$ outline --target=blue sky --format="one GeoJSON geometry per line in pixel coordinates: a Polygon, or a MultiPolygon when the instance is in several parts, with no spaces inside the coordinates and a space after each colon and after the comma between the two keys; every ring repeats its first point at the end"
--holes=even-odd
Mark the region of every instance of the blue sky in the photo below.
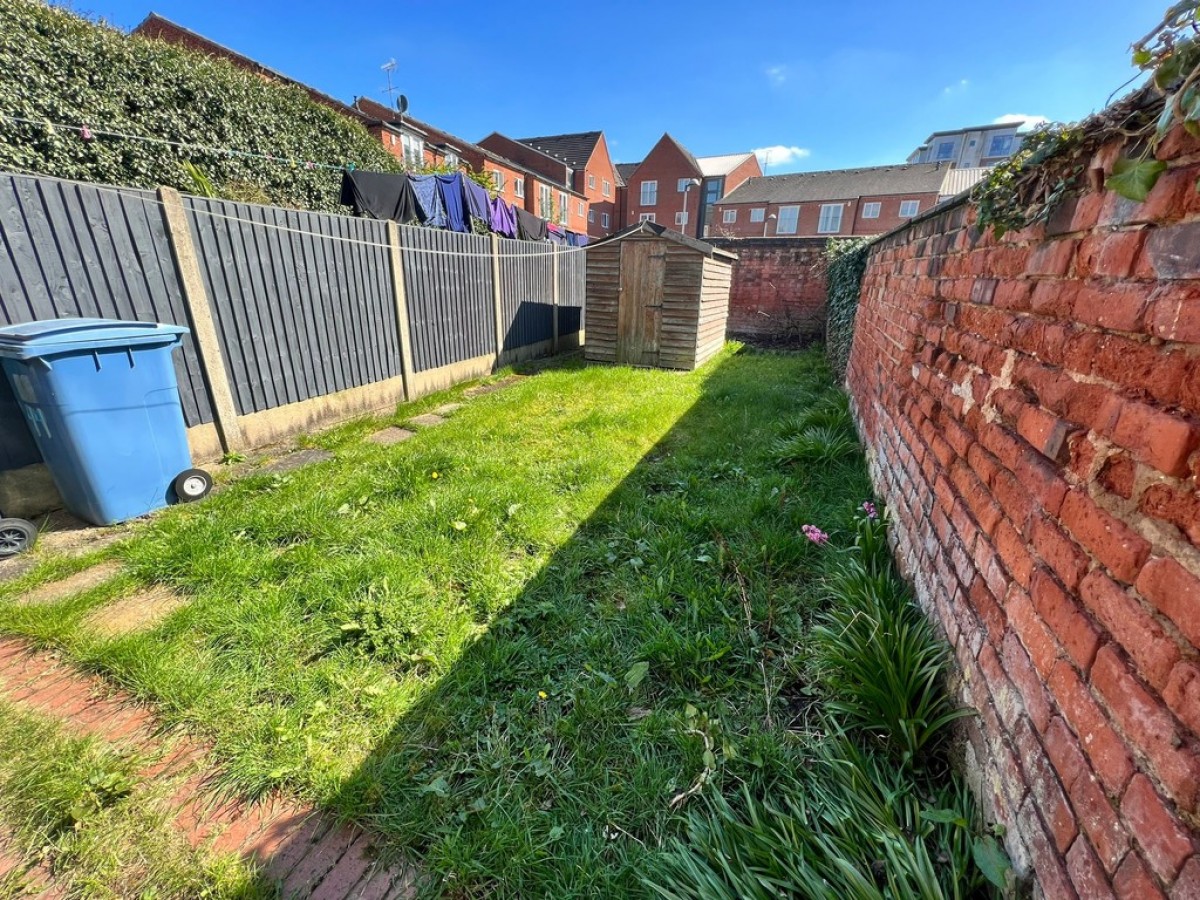
{"type": "Polygon", "coordinates": [[[496,129],[515,137],[603,128],[616,161],[637,161],[666,130],[700,156],[775,146],[770,173],[900,163],[932,131],[986,123],[1009,114],[1076,120],[1103,106],[1109,95],[1133,74],[1127,46],[1160,19],[1169,0],[1052,0],[954,4],[799,0],[760,0],[756,3],[659,0],[611,3],[424,3],[366,0],[351,4],[262,0],[196,3],[179,0],[88,0],[75,6],[128,30],[151,10],[348,102],[357,94],[384,100],[382,62],[396,58],[395,83],[409,96],[412,114],[472,141],[496,129]]]}

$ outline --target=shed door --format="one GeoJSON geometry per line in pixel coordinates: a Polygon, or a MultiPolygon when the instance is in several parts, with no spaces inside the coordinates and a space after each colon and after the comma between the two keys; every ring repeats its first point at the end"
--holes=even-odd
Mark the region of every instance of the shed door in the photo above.
{"type": "Polygon", "coordinates": [[[620,283],[616,362],[640,366],[657,366],[658,360],[666,263],[666,252],[662,244],[655,241],[626,240],[621,246],[620,283]]]}

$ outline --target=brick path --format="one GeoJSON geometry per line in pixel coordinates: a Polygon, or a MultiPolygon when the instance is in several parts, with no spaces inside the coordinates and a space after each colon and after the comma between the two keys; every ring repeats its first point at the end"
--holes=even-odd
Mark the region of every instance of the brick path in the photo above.
{"type": "MultiPolygon", "coordinates": [[[[136,750],[150,760],[139,774],[145,780],[177,779],[179,785],[167,801],[175,823],[193,847],[236,853],[258,865],[264,876],[282,885],[283,897],[319,900],[391,900],[415,896],[415,872],[407,865],[376,860],[376,838],[359,827],[339,823],[331,816],[278,795],[254,804],[221,794],[214,786],[219,771],[207,745],[188,735],[165,732],[148,709],[96,677],[86,674],[46,652],[34,650],[19,639],[0,637],[0,698],[16,706],[57,720],[69,733],[88,736],[136,750]]],[[[0,831],[0,887],[22,866],[19,856],[0,831]]],[[[62,896],[41,869],[33,869],[24,876],[41,897],[62,896]]]]}

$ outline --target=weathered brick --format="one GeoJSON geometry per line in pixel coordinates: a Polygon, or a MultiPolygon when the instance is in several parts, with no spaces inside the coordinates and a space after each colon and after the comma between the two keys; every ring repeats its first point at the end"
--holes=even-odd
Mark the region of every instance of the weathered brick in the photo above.
{"type": "Polygon", "coordinates": [[[1171,672],[1163,694],[1164,699],[1175,714],[1195,735],[1200,735],[1200,666],[1190,660],[1178,663],[1171,672]]]}
{"type": "Polygon", "coordinates": [[[1123,522],[1100,508],[1088,497],[1080,492],[1074,491],[1067,495],[1062,506],[1061,521],[1077,540],[1120,579],[1128,583],[1133,583],[1150,552],[1150,545],[1123,522]]]}
{"type": "Polygon", "coordinates": [[[1106,871],[1113,873],[1130,846],[1130,836],[1126,827],[1121,821],[1112,802],[1106,795],[1099,782],[1090,772],[1085,772],[1070,786],[1069,793],[1081,831],[1086,834],[1106,871]]]}
{"type": "Polygon", "coordinates": [[[1132,596],[1098,569],[1085,577],[1080,586],[1080,595],[1089,608],[1124,648],[1138,666],[1139,674],[1153,686],[1161,690],[1180,655],[1178,646],[1132,596]]]}
{"type": "Polygon", "coordinates": [[[1051,693],[1057,700],[1064,717],[1075,732],[1096,773],[1110,795],[1116,795],[1121,791],[1134,771],[1133,763],[1126,744],[1113,728],[1086,686],[1068,662],[1060,661],[1054,666],[1050,680],[1051,693]]]}
{"type": "Polygon", "coordinates": [[[1200,222],[1189,222],[1153,229],[1146,243],[1146,254],[1157,277],[1165,280],[1200,278],[1200,222]]]}
{"type": "Polygon", "coordinates": [[[1088,671],[1100,646],[1100,635],[1076,599],[1070,596],[1046,570],[1038,569],[1031,579],[1030,595],[1037,611],[1079,669],[1084,672],[1088,671]]]}
{"type": "Polygon", "coordinates": [[[1115,897],[1106,874],[1085,838],[1075,841],[1066,855],[1067,869],[1073,886],[1079,897],[1091,900],[1102,900],[1115,897]]]}
{"type": "Polygon", "coordinates": [[[1132,852],[1127,854],[1114,876],[1113,887],[1120,900],[1161,900],[1165,897],[1145,863],[1137,853],[1132,852]]]}
{"type": "Polygon", "coordinates": [[[1140,773],[1132,778],[1121,802],[1121,812],[1152,870],[1166,882],[1172,881],[1195,849],[1186,829],[1158,795],[1149,779],[1140,773]]]}
{"type": "Polygon", "coordinates": [[[1200,857],[1194,856],[1185,864],[1172,888],[1171,893],[1172,900],[1195,900],[1200,897],[1200,857]]]}
{"type": "Polygon", "coordinates": [[[1126,401],[1121,407],[1118,419],[1110,429],[1096,429],[1104,431],[1116,442],[1129,449],[1134,457],[1168,475],[1182,476],[1188,473],[1188,457],[1200,444],[1200,427],[1182,417],[1164,412],[1150,405],[1135,401],[1126,401]]]}
{"type": "Polygon", "coordinates": [[[1038,556],[1052,569],[1064,586],[1069,590],[1074,591],[1088,568],[1088,561],[1086,556],[1076,543],[1069,538],[1053,521],[1043,516],[1037,516],[1033,521],[1031,532],[1031,539],[1033,547],[1038,556]]]}
{"type": "Polygon", "coordinates": [[[1193,544],[1200,546],[1200,491],[1190,487],[1179,487],[1162,483],[1149,485],[1139,499],[1139,509],[1146,515],[1166,521],[1178,528],[1193,544]]]}
{"type": "Polygon", "coordinates": [[[1169,557],[1156,557],[1145,564],[1137,580],[1136,588],[1152,605],[1171,620],[1194,647],[1200,647],[1200,579],[1188,572],[1179,562],[1169,557]]]}
{"type": "Polygon", "coordinates": [[[1072,311],[1075,321],[1117,331],[1135,332],[1141,329],[1147,304],[1146,292],[1138,285],[1089,285],[1080,286],[1072,311]]]}

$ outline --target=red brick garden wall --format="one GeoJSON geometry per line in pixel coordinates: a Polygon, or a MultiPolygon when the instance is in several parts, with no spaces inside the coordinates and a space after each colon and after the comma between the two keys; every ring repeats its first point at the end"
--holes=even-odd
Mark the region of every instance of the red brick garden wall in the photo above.
{"type": "Polygon", "coordinates": [[[827,239],[781,238],[731,239],[709,238],[711,244],[738,254],[733,270],[727,331],[729,335],[772,340],[804,341],[822,338],[826,320],[825,253],[827,239]]]}
{"type": "MultiPolygon", "coordinates": [[[[924,606],[944,627],[960,666],[962,698],[980,712],[967,728],[966,766],[989,814],[1005,825],[1017,870],[1032,875],[1048,897],[1200,898],[1200,658],[1200,193],[1200,144],[1175,135],[1159,151],[1171,166],[1142,205],[1096,189],[1059,207],[1048,223],[998,240],[974,227],[975,211],[965,204],[944,210],[875,245],[864,280],[848,380],[878,490],[893,512],[898,555],[924,606]]],[[[1091,184],[1099,184],[1117,154],[1114,145],[1092,159],[1091,184]]]]}

